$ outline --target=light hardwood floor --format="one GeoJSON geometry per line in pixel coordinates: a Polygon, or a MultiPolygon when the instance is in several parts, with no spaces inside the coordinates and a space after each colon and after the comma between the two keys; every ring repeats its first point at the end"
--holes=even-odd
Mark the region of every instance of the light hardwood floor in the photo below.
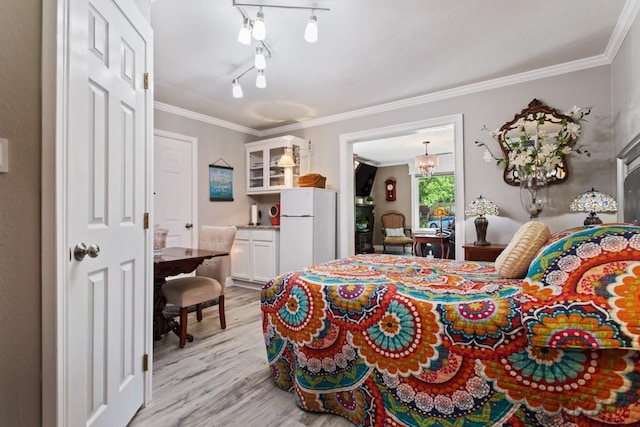
{"type": "Polygon", "coordinates": [[[259,291],[233,286],[227,288],[225,299],[227,329],[221,331],[217,306],[204,309],[202,322],[198,323],[195,318],[195,313],[189,315],[188,330],[196,338],[182,349],[178,348],[178,337],[171,333],[155,343],[153,374],[153,401],[145,408],[141,409],[129,425],[133,427],[152,426],[166,427],[177,426],[235,427],[272,426],[287,426],[332,427],[353,426],[347,420],[334,415],[310,413],[297,407],[292,393],[285,392],[276,387],[270,375],[262,333],[259,291]]]}

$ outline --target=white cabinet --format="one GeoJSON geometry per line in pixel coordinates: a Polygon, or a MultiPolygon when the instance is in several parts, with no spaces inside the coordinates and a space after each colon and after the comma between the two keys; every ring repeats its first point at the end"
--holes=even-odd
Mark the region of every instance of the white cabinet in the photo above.
{"type": "Polygon", "coordinates": [[[269,229],[251,228],[253,229],[239,228],[237,232],[231,252],[231,277],[238,280],[259,283],[266,283],[277,276],[279,263],[279,230],[275,229],[269,229]]]}
{"type": "Polygon", "coordinates": [[[246,194],[259,194],[276,193],[283,188],[296,186],[300,172],[300,162],[301,154],[308,156],[307,142],[300,138],[292,136],[283,136],[245,144],[246,156],[246,194]],[[285,153],[286,149],[289,149],[296,166],[291,168],[278,167],[278,162],[285,153]]]}

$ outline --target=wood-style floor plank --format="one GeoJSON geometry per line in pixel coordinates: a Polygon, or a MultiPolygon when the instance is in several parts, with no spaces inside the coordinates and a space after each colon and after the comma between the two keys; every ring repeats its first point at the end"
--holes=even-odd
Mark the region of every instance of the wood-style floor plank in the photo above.
{"type": "Polygon", "coordinates": [[[195,313],[189,315],[188,330],[194,337],[194,342],[188,343],[182,350],[178,346],[178,337],[171,333],[155,343],[153,373],[153,399],[149,406],[140,410],[129,426],[133,427],[154,426],[162,427],[183,426],[221,427],[242,426],[330,427],[352,426],[347,420],[334,415],[309,413],[296,406],[293,394],[280,390],[271,379],[262,332],[259,291],[235,286],[226,289],[225,303],[227,323],[226,331],[220,328],[217,306],[204,309],[202,322],[196,322],[195,313]]]}

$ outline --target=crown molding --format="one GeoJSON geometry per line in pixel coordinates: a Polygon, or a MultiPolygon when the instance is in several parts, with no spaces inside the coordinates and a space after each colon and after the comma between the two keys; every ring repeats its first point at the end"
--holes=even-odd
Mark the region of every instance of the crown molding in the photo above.
{"type": "Polygon", "coordinates": [[[628,32],[640,10],[640,0],[627,0],[619,17],[616,26],[607,46],[604,55],[612,62],[617,54],[628,32]]]}
{"type": "Polygon", "coordinates": [[[262,132],[258,130],[245,126],[234,123],[196,112],[179,107],[157,101],[154,101],[154,108],[155,110],[167,112],[179,116],[207,123],[243,133],[253,135],[257,137],[261,137],[264,136],[262,132]]]}
{"type": "Polygon", "coordinates": [[[471,84],[454,88],[356,110],[318,118],[265,130],[259,130],[156,101],[154,105],[155,109],[188,118],[201,121],[261,138],[267,136],[285,133],[361,117],[425,104],[437,101],[527,82],[611,64],[623,42],[640,9],[640,0],[627,0],[624,6],[604,54],[508,76],[471,84]]]}

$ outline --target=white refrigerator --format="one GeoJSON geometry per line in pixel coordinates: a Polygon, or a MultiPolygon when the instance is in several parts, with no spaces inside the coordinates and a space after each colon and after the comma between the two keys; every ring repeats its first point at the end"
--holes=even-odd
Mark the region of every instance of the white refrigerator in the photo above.
{"type": "Polygon", "coordinates": [[[288,272],[301,269],[308,266],[335,259],[336,255],[336,192],[332,190],[309,187],[305,188],[294,188],[281,190],[280,199],[280,273],[288,272]]]}

